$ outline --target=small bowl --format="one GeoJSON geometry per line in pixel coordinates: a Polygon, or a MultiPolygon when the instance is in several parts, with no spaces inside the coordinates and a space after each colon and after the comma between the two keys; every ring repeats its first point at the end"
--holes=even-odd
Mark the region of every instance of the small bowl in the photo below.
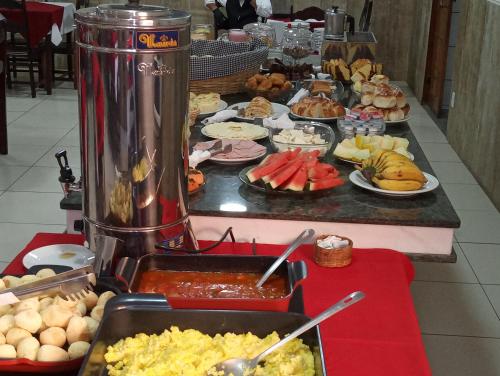
{"type": "Polygon", "coordinates": [[[349,244],[347,246],[340,248],[329,249],[323,248],[318,245],[318,240],[322,240],[330,235],[321,235],[316,238],[314,245],[315,252],[314,253],[314,261],[319,265],[325,267],[344,267],[350,265],[352,261],[352,250],[353,244],[352,240],[346,237],[334,235],[344,240],[347,240],[349,244]]]}
{"type": "Polygon", "coordinates": [[[284,129],[271,128],[269,131],[269,136],[270,142],[274,149],[280,152],[299,147],[304,151],[320,150],[320,157],[325,156],[331,148],[335,139],[335,135],[331,127],[325,124],[317,122],[300,121],[296,121],[294,129],[298,130],[302,130],[307,133],[313,130],[315,134],[320,134],[322,138],[326,141],[324,144],[309,144],[287,143],[276,141],[274,140],[274,136],[280,134],[284,129]]]}

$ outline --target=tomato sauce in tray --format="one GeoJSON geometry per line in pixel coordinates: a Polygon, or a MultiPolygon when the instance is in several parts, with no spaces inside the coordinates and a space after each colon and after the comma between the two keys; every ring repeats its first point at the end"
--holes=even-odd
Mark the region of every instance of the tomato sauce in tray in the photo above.
{"type": "Polygon", "coordinates": [[[139,285],[139,292],[152,293],[159,293],[171,298],[231,298],[262,299],[275,299],[284,297],[288,294],[285,278],[273,274],[260,289],[255,286],[262,275],[258,273],[203,272],[191,271],[176,271],[152,270],[142,273],[139,285]]]}

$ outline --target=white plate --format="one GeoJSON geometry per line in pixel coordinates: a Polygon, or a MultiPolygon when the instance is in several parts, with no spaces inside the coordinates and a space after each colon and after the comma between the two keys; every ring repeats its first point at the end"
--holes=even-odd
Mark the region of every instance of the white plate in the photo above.
{"type": "Polygon", "coordinates": [[[225,165],[236,165],[246,163],[251,161],[256,160],[266,155],[267,151],[268,150],[266,150],[261,153],[260,154],[253,157],[244,158],[232,159],[226,159],[214,157],[209,159],[211,161],[218,164],[225,165]]]}
{"type": "MultiPolygon", "coordinates": [[[[301,116],[296,114],[292,112],[290,112],[290,114],[297,118],[306,120],[320,122],[331,121],[339,119],[344,117],[345,116],[333,117],[315,118],[311,117],[301,116]]],[[[346,108],[345,107],[346,115],[348,110],[347,108],[346,108]]]]}
{"type": "Polygon", "coordinates": [[[59,265],[68,266],[72,268],[78,268],[92,264],[96,255],[87,248],[80,245],[70,244],[56,244],[38,248],[26,254],[23,259],[23,265],[28,269],[34,266],[41,265],[59,265]]]}
{"type": "Polygon", "coordinates": [[[410,116],[405,117],[404,119],[392,121],[388,121],[384,120],[385,123],[388,124],[399,124],[397,123],[407,122],[410,118],[410,116]]]}
{"type": "MultiPolygon", "coordinates": [[[[248,139],[249,138],[244,138],[244,140],[251,140],[255,141],[256,140],[260,140],[268,137],[269,132],[267,128],[263,128],[265,129],[265,134],[262,135],[257,137],[248,139]]],[[[204,126],[201,130],[201,133],[205,136],[212,139],[218,139],[219,137],[210,136],[210,135],[206,133],[205,128],[204,126]]],[[[225,138],[232,139],[243,139],[241,138],[235,138],[227,137],[225,138]]]]}
{"type": "MultiPolygon", "coordinates": [[[[335,158],[340,160],[344,162],[350,163],[356,165],[361,165],[362,163],[363,162],[358,162],[342,158],[334,154],[334,156],[335,158]]],[[[412,153],[408,152],[409,156],[409,158],[412,162],[414,159],[414,155],[412,153]]]]}
{"type": "Polygon", "coordinates": [[[427,173],[423,173],[427,180],[427,182],[422,189],[413,191],[393,191],[377,188],[370,184],[365,178],[360,171],[357,170],[352,172],[349,176],[350,181],[355,185],[364,189],[366,189],[381,195],[392,197],[409,197],[424,193],[429,192],[435,189],[439,186],[439,181],[433,176],[427,173]]]}
{"type": "Polygon", "coordinates": [[[218,109],[216,111],[208,112],[204,112],[199,114],[198,117],[204,117],[206,116],[215,114],[215,113],[223,110],[227,108],[228,107],[228,103],[222,100],[220,100],[218,109]]]}
{"type": "MultiPolygon", "coordinates": [[[[271,103],[272,105],[273,112],[271,116],[274,120],[275,119],[279,118],[282,114],[287,114],[291,111],[290,110],[287,106],[281,104],[275,103],[271,103]]],[[[237,108],[246,108],[249,104],[251,102],[240,102],[242,103],[233,104],[226,109],[230,110],[234,110],[237,108]]],[[[241,116],[235,116],[236,119],[247,121],[252,121],[255,119],[253,118],[248,118],[241,116]]]]}

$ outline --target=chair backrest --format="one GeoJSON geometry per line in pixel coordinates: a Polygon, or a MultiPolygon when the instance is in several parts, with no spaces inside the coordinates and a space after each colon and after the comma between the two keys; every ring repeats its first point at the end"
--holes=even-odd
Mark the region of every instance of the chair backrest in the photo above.
{"type": "Polygon", "coordinates": [[[325,12],[323,9],[313,6],[312,6],[296,12],[292,15],[292,20],[299,19],[303,20],[310,19],[315,19],[319,21],[323,21],[325,17],[325,12]]]}
{"type": "Polygon", "coordinates": [[[5,30],[13,35],[17,33],[21,34],[23,38],[27,41],[29,46],[29,29],[27,13],[26,8],[26,4],[25,0],[0,0],[0,14],[2,8],[16,11],[16,16],[14,20],[6,15],[6,21],[5,30]]]}

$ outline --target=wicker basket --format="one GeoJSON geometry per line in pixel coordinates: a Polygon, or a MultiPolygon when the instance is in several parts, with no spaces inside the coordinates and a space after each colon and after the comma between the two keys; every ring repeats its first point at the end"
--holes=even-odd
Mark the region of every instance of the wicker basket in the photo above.
{"type": "Polygon", "coordinates": [[[259,72],[261,64],[267,59],[269,48],[258,39],[247,42],[237,43],[233,42],[219,41],[196,40],[192,42],[191,53],[190,90],[196,94],[214,92],[221,94],[221,95],[239,93],[244,91],[244,85],[248,78],[259,72]]]}
{"type": "Polygon", "coordinates": [[[247,80],[252,76],[258,73],[259,69],[249,70],[222,77],[200,80],[190,80],[190,91],[196,94],[199,94],[212,92],[216,92],[222,95],[239,93],[243,91],[247,80]]]}
{"type": "Polygon", "coordinates": [[[353,243],[351,239],[342,236],[334,235],[340,238],[349,242],[349,244],[345,247],[333,249],[326,249],[318,246],[317,241],[325,238],[331,235],[322,235],[316,238],[315,247],[314,260],[318,265],[326,267],[342,267],[346,266],[350,264],[352,260],[352,249],[353,243]]]}

